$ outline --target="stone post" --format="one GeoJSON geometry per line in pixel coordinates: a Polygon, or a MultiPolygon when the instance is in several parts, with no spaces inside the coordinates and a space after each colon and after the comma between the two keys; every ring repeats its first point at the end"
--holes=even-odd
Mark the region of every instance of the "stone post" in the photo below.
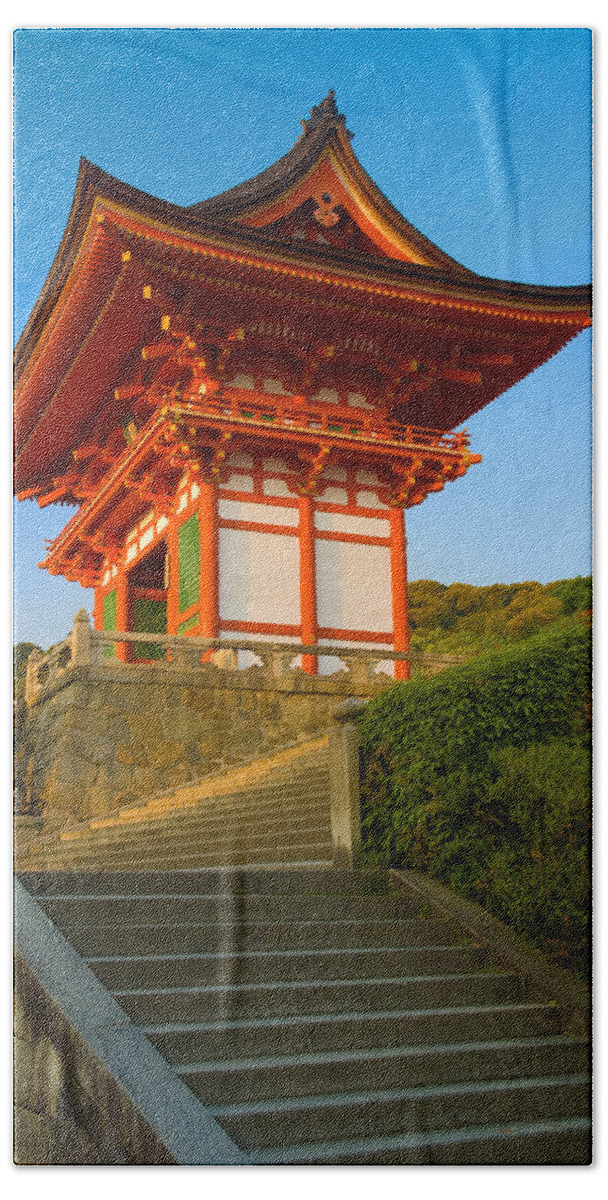
{"type": "Polygon", "coordinates": [[[281,650],[273,649],[270,657],[271,661],[271,671],[272,677],[275,681],[279,681],[289,676],[290,664],[294,656],[294,649],[290,646],[285,650],[281,650]]]}
{"type": "Polygon", "coordinates": [[[345,869],[353,869],[357,864],[360,852],[361,832],[359,766],[359,734],[354,718],[365,709],[365,701],[351,698],[333,708],[332,715],[333,720],[329,736],[330,794],[331,830],[334,866],[345,869]]]}
{"type": "Polygon", "coordinates": [[[348,670],[348,678],[353,691],[368,691],[372,677],[372,671],[370,661],[367,656],[359,655],[351,655],[345,654],[342,659],[348,670]]]}
{"type": "Polygon", "coordinates": [[[72,665],[77,666],[86,666],[90,665],[91,631],[90,624],[88,615],[85,609],[81,607],[78,611],[75,617],[71,637],[72,665]]]}
{"type": "Polygon", "coordinates": [[[26,669],[25,694],[25,702],[28,707],[32,706],[36,701],[40,688],[37,675],[39,665],[43,658],[42,652],[36,648],[31,651],[27,660],[26,669]]]}
{"type": "Polygon", "coordinates": [[[218,668],[222,670],[238,670],[238,651],[230,649],[221,649],[213,652],[212,659],[213,664],[218,668]]]}

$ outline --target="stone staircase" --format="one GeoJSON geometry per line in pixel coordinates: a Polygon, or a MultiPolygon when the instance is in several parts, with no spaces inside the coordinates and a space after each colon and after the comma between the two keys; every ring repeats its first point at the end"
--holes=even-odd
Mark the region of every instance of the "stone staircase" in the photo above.
{"type": "Polygon", "coordinates": [[[201,823],[203,806],[152,820],[138,833],[139,865],[176,853],[179,829],[189,840],[183,855],[191,869],[120,870],[130,860],[125,848],[136,824],[111,825],[82,837],[80,870],[25,872],[20,876],[26,888],[106,988],[253,1164],[582,1164],[589,1161],[589,1053],[585,1038],[568,1029],[554,999],[534,992],[518,974],[494,964],[489,950],[420,898],[395,872],[341,870],[311,865],[327,853],[327,833],[303,834],[321,804],[323,762],[307,761],[305,769],[320,795],[303,810],[304,796],[279,799],[267,777],[262,794],[248,793],[231,810],[244,820],[248,806],[260,814],[259,841],[253,841],[254,821],[239,848],[231,833],[212,853],[258,854],[258,861],[268,861],[267,819],[274,802],[277,830],[290,805],[302,813],[302,843],[276,841],[277,853],[302,853],[309,865],[200,867],[190,856],[205,857],[200,830],[218,838],[223,824],[211,803],[201,823]],[[164,837],[156,841],[149,832],[156,819],[164,837]],[[113,840],[118,828],[128,841],[113,840]]]}
{"type": "Polygon", "coordinates": [[[318,866],[332,864],[329,793],[328,737],[322,737],[298,745],[138,805],[30,840],[16,838],[16,862],[19,870],[60,869],[118,871],[162,868],[187,869],[226,865],[260,864],[277,866],[292,863],[318,866]]]}

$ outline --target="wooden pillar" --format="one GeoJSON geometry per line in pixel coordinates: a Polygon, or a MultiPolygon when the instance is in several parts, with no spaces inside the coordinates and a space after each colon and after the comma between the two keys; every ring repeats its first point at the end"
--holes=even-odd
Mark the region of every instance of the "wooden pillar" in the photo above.
{"type": "MultiPolygon", "coordinates": [[[[406,544],[404,510],[399,507],[393,507],[390,513],[390,539],[391,573],[394,649],[398,651],[409,651],[409,629],[406,544]]],[[[395,679],[410,679],[410,664],[404,661],[395,663],[395,679]]]]}
{"type": "Polygon", "coordinates": [[[99,585],[94,592],[94,598],[93,621],[94,629],[99,630],[103,630],[103,606],[105,590],[99,585]]]}
{"type": "Polygon", "coordinates": [[[203,637],[215,638],[219,637],[219,533],[217,483],[210,481],[201,480],[199,481],[200,491],[199,512],[200,532],[200,632],[203,637]]]}
{"type": "Polygon", "coordinates": [[[177,635],[179,623],[179,555],[177,521],[173,513],[169,517],[169,523],[166,533],[166,542],[168,562],[167,613],[167,635],[177,635]]]}
{"type": "MultiPolygon", "coordinates": [[[[314,502],[310,496],[304,495],[299,498],[300,588],[302,643],[311,645],[317,642],[316,560],[315,549],[314,502]]],[[[302,668],[311,675],[318,674],[318,657],[311,655],[302,655],[302,668]]]]}
{"type": "MultiPolygon", "coordinates": [[[[116,593],[116,630],[128,632],[130,619],[129,589],[128,574],[126,569],[122,564],[118,570],[115,581],[116,593]]],[[[132,654],[132,646],[128,643],[116,643],[116,657],[123,662],[130,661],[132,654]]]]}

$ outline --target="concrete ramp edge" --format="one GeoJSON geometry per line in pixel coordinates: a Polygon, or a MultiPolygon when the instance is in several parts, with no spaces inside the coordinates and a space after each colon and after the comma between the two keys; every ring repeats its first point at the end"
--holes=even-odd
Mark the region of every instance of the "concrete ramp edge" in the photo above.
{"type": "Polygon", "coordinates": [[[77,1041],[85,1054],[107,1074],[133,1108],[135,1117],[146,1127],[150,1141],[156,1143],[158,1156],[155,1161],[173,1165],[246,1165],[249,1161],[128,1016],[46,915],[20,881],[15,879],[15,945],[18,985],[29,979],[37,990],[36,1007],[40,1012],[41,996],[51,1015],[50,1024],[55,1028],[64,1024],[63,1036],[77,1041]]]}

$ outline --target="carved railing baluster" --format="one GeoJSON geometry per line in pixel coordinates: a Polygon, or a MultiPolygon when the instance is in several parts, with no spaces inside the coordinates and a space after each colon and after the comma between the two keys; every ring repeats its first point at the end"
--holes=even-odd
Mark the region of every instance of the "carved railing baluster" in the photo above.
{"type": "Polygon", "coordinates": [[[369,687],[370,679],[369,658],[360,654],[349,654],[347,652],[340,655],[341,659],[347,667],[348,673],[348,681],[353,690],[364,690],[369,687]]]}
{"type": "MultiPolygon", "coordinates": [[[[216,639],[134,632],[91,630],[86,610],[80,610],[75,619],[72,632],[66,641],[46,652],[33,651],[29,657],[26,672],[26,701],[28,705],[36,703],[42,691],[46,692],[72,668],[116,671],[126,669],[115,653],[116,645],[131,646],[135,644],[161,646],[165,656],[149,661],[134,662],[131,655],[126,655],[128,671],[165,670],[176,673],[201,673],[201,683],[221,678],[223,671],[241,677],[252,667],[259,672],[256,679],[263,686],[281,685],[293,678],[294,686],[308,690],[334,690],[371,695],[388,684],[390,677],[375,670],[381,661],[402,661],[406,659],[419,665],[425,673],[431,673],[466,660],[463,656],[396,652],[385,649],[367,649],[326,644],[322,646],[268,641],[260,642],[252,638],[216,639]],[[337,670],[329,676],[309,675],[296,663],[300,655],[307,657],[336,658],[347,670],[337,670]],[[244,652],[239,663],[239,651],[244,652]]],[[[253,684],[253,676],[249,676],[247,686],[253,684]]]]}
{"type": "Polygon", "coordinates": [[[201,655],[200,647],[194,647],[188,644],[192,639],[185,637],[176,637],[172,639],[170,647],[170,655],[172,663],[175,669],[179,671],[193,669],[198,666],[201,655]]]}
{"type": "Polygon", "coordinates": [[[273,679],[280,680],[286,678],[289,674],[291,663],[294,657],[294,650],[292,646],[287,649],[274,647],[272,651],[271,656],[271,671],[273,679]]]}
{"type": "Polygon", "coordinates": [[[212,661],[214,665],[221,670],[232,671],[238,670],[238,649],[228,648],[215,650],[212,655],[212,661]]]}

